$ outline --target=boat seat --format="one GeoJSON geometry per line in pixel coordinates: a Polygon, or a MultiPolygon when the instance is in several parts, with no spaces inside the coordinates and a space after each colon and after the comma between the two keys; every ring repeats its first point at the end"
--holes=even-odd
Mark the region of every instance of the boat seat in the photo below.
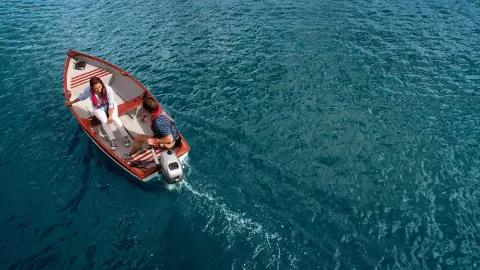
{"type": "MultiPolygon", "coordinates": [[[[131,115],[133,113],[137,113],[138,110],[132,111],[132,110],[141,108],[142,102],[142,95],[131,100],[122,103],[118,105],[118,114],[121,121],[125,124],[124,115],[130,117],[124,114],[131,115]]],[[[77,106],[75,109],[77,113],[81,111],[86,117],[81,121],[87,122],[93,127],[102,124],[93,114],[93,110],[91,102],[88,98],[86,100],[78,102],[71,106],[75,106],[79,103],[87,101],[89,104],[89,109],[84,103],[84,107],[79,110],[77,106]]],[[[132,137],[134,137],[135,132],[131,132],[132,137]]],[[[128,132],[127,125],[126,127],[128,132]]]]}
{"type": "Polygon", "coordinates": [[[84,72],[71,78],[70,83],[70,89],[74,89],[80,86],[83,90],[88,84],[90,79],[91,78],[95,76],[103,79],[101,80],[105,82],[108,84],[112,76],[112,73],[106,70],[99,68],[95,68],[85,72],[84,72]]]}
{"type": "MultiPolygon", "coordinates": [[[[151,150],[152,149],[143,149],[131,156],[131,158],[129,162],[128,163],[129,165],[133,165],[135,163],[139,164],[139,163],[148,168],[149,167],[153,167],[155,166],[153,154],[151,150]]],[[[159,149],[154,149],[156,155],[159,161],[161,159],[160,156],[162,151],[158,150],[159,149]]]]}
{"type": "Polygon", "coordinates": [[[143,109],[138,108],[140,109],[130,112],[130,113],[119,116],[119,117],[128,133],[134,138],[136,135],[140,134],[144,134],[153,135],[148,121],[145,123],[140,120],[143,110],[143,109]]]}

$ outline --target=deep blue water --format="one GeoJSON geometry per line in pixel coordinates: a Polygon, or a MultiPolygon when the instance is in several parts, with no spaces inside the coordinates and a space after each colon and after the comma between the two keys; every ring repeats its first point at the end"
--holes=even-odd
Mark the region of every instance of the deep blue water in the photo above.
{"type": "Polygon", "coordinates": [[[480,5],[479,1],[203,1],[34,1],[6,0],[0,6],[0,120],[2,127],[0,138],[0,269],[480,269],[480,5]],[[63,70],[68,48],[99,56],[125,69],[144,83],[175,116],[179,127],[192,147],[186,167],[186,180],[179,188],[161,187],[148,190],[138,186],[129,175],[112,163],[86,136],[63,103],[63,70]]]}

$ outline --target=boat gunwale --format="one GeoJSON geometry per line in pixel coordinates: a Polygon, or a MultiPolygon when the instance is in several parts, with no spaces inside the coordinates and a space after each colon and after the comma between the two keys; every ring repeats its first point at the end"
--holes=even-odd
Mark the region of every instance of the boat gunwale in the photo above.
{"type": "MultiPolygon", "coordinates": [[[[143,182],[146,182],[159,172],[155,166],[146,170],[133,167],[129,165],[119,157],[103,142],[97,137],[93,128],[97,126],[99,122],[94,120],[94,116],[87,118],[80,117],[76,112],[73,107],[70,107],[71,112],[87,134],[101,150],[111,158],[125,170],[127,171],[143,182]]],[[[160,106],[160,103],[142,83],[129,73],[117,66],[103,59],[71,49],[68,51],[64,71],[64,92],[66,100],[71,99],[71,93],[67,86],[68,84],[68,77],[71,59],[78,55],[103,63],[120,72],[121,75],[126,76],[135,82],[143,90],[142,97],[145,93],[156,101],[160,106]]],[[[184,138],[180,131],[178,131],[182,142],[182,146],[176,154],[179,158],[186,154],[190,151],[190,147],[184,138]]],[[[127,102],[131,101],[139,97],[135,97],[130,100],[124,101],[127,102]]],[[[130,111],[130,110],[123,113],[130,111]]]]}

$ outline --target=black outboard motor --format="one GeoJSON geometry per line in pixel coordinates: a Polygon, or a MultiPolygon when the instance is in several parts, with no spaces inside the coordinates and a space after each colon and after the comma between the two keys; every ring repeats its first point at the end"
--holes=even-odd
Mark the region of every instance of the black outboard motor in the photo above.
{"type": "Polygon", "coordinates": [[[154,152],[153,157],[158,170],[161,171],[166,181],[170,184],[174,184],[179,182],[183,180],[184,176],[183,169],[179,160],[175,153],[171,149],[166,151],[162,151],[160,155],[160,160],[159,162],[154,152]]]}

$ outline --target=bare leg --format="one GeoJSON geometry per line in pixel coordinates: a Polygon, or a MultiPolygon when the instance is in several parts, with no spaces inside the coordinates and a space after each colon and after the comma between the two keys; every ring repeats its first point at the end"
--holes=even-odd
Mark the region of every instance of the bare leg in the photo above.
{"type": "Polygon", "coordinates": [[[133,146],[131,151],[128,155],[132,155],[139,151],[141,148],[143,143],[147,143],[147,140],[154,137],[152,135],[140,134],[139,134],[135,136],[133,146]]]}

